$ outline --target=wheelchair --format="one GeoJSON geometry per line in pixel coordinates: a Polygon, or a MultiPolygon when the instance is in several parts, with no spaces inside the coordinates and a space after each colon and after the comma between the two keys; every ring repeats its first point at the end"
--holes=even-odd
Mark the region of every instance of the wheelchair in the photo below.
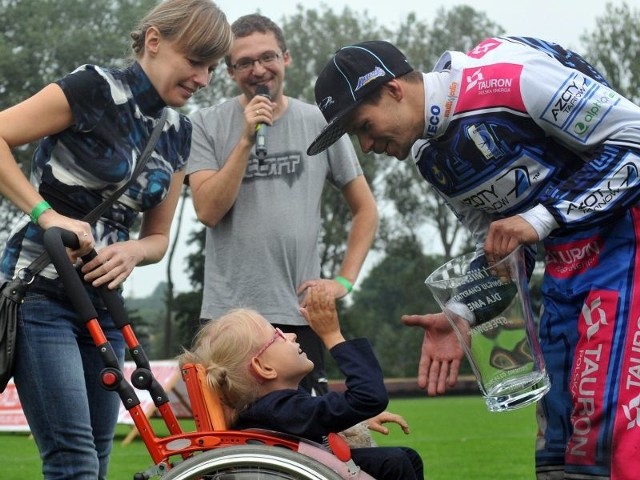
{"type": "MultiPolygon", "coordinates": [[[[112,347],[106,338],[97,319],[97,313],[84,287],[82,279],[68,258],[65,247],[78,248],[78,239],[74,233],[55,227],[44,231],[44,245],[80,320],[85,324],[104,361],[100,379],[103,387],[117,393],[132,419],[148,451],[153,463],[146,471],[133,474],[133,480],[147,480],[158,478],[165,480],[284,480],[288,479],[311,480],[375,480],[352,462],[348,445],[338,434],[329,434],[329,448],[304,439],[279,432],[255,429],[239,430],[228,429],[221,402],[207,386],[203,366],[192,364],[184,365],[181,371],[186,387],[195,425],[195,431],[184,432],[171,406],[168,395],[154,376],[149,361],[134,332],[119,295],[105,286],[96,289],[121,333],[135,366],[130,381],[125,378],[112,347]],[[157,435],[142,408],[135,389],[148,391],[168,431],[168,435],[161,437],[157,435]]],[[[98,255],[94,250],[82,258],[86,263],[98,255]]]]}

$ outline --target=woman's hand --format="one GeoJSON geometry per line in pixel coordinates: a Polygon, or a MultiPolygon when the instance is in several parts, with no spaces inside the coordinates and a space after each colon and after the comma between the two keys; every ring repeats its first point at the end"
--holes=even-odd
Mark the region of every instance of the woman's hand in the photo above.
{"type": "Polygon", "coordinates": [[[38,225],[45,230],[49,228],[56,227],[75,233],[78,238],[79,244],[79,248],[75,250],[68,249],[69,257],[72,264],[75,264],[80,257],[89,253],[94,248],[95,244],[90,225],[86,222],[61,215],[56,212],[52,209],[48,209],[43,212],[38,219],[38,225]]]}
{"type": "Polygon", "coordinates": [[[143,248],[139,241],[135,240],[131,240],[123,242],[117,242],[102,249],[98,252],[96,257],[82,266],[81,270],[84,275],[84,280],[96,287],[106,284],[109,289],[115,289],[125,281],[137,265],[143,261],[145,257],[143,248]]]}

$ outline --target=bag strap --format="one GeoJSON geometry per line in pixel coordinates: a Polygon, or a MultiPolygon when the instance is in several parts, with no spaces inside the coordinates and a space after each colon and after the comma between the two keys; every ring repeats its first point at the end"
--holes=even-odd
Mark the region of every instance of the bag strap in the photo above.
{"type": "Polygon", "coordinates": [[[168,109],[165,107],[159,120],[153,130],[141,155],[129,180],[117,190],[107,199],[96,207],[82,219],[91,224],[98,220],[102,214],[107,209],[126,191],[133,181],[135,181],[142,171],[155,147],[167,118],[168,113],[168,109]]]}
{"type": "MultiPolygon", "coordinates": [[[[137,178],[140,174],[151,155],[156,145],[162,131],[168,115],[168,108],[164,108],[160,118],[156,124],[148,140],[144,149],[137,162],[134,170],[129,180],[106,199],[81,219],[91,224],[98,220],[103,213],[120,197],[137,178]]],[[[46,267],[50,261],[48,254],[45,250],[27,267],[23,270],[27,270],[27,275],[31,275],[30,283],[38,273],[46,267]]]]}

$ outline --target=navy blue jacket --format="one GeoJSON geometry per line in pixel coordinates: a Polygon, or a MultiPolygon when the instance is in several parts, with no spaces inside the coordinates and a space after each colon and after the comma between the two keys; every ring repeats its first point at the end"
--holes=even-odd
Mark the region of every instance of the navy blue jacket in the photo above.
{"type": "Polygon", "coordinates": [[[346,392],[330,392],[321,396],[313,397],[303,389],[286,389],[272,392],[260,398],[240,414],[234,426],[239,429],[250,428],[268,429],[295,435],[320,443],[328,433],[342,431],[360,422],[375,416],[384,411],[388,404],[388,396],[383,380],[382,370],[367,339],[361,338],[342,342],[329,350],[346,379],[346,392]]]}

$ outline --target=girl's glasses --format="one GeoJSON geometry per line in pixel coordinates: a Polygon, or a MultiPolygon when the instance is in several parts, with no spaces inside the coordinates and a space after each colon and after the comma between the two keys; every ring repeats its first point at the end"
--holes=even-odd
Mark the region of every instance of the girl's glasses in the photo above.
{"type": "Polygon", "coordinates": [[[262,354],[279,338],[281,338],[286,341],[286,338],[284,334],[280,329],[276,327],[275,332],[272,338],[262,346],[258,353],[254,355],[254,359],[258,357],[262,354]]]}

